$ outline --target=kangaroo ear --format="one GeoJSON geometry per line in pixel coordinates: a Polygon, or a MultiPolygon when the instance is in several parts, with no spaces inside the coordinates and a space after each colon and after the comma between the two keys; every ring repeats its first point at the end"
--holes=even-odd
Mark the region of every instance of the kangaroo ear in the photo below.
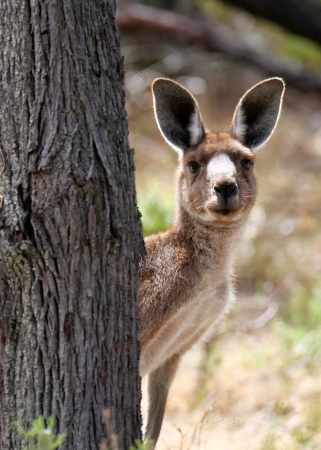
{"type": "Polygon", "coordinates": [[[165,140],[176,150],[186,150],[192,146],[198,144],[202,139],[205,134],[200,115],[197,103],[193,96],[187,90],[177,83],[167,79],[160,78],[154,81],[152,87],[154,102],[154,110],[158,126],[165,140]]]}
{"type": "Polygon", "coordinates": [[[279,78],[270,78],[256,85],[248,91],[245,94],[241,99],[235,111],[231,127],[231,132],[234,137],[250,149],[254,149],[260,146],[267,141],[272,134],[275,128],[279,118],[285,86],[283,80],[279,78]]]}

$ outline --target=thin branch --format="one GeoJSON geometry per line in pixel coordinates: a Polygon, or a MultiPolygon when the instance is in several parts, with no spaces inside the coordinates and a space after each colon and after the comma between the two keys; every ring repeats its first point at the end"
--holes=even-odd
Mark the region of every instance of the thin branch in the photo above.
{"type": "Polygon", "coordinates": [[[285,62],[278,57],[262,50],[258,50],[241,41],[240,36],[236,36],[232,31],[226,27],[221,27],[207,21],[194,20],[178,14],[155,8],[138,4],[125,4],[118,10],[117,21],[120,30],[129,30],[136,31],[143,30],[154,34],[156,33],[176,38],[176,39],[193,45],[197,44],[209,51],[223,53],[235,60],[251,64],[261,69],[269,76],[279,76],[283,78],[287,84],[305,91],[313,91],[321,93],[321,74],[298,63],[289,62],[285,62]]]}

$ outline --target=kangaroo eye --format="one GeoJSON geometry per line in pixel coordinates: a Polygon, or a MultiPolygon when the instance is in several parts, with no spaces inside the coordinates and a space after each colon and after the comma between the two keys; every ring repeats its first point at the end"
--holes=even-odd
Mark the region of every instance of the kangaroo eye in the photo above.
{"type": "Polygon", "coordinates": [[[241,164],[245,170],[250,170],[251,166],[253,166],[253,161],[249,159],[245,159],[241,161],[241,164]]]}
{"type": "Polygon", "coordinates": [[[189,169],[191,173],[195,173],[199,170],[200,166],[198,163],[193,161],[194,162],[189,162],[188,165],[189,169]]]}

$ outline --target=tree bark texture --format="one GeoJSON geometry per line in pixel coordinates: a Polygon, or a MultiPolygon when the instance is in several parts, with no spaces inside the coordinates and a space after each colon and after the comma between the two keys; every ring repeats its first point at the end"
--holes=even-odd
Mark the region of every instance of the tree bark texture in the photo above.
{"type": "Polygon", "coordinates": [[[57,2],[49,0],[0,0],[0,150],[3,156],[0,160],[0,194],[2,198],[0,215],[0,450],[19,450],[22,443],[13,426],[16,419],[25,427],[40,414],[57,418],[57,432],[67,432],[67,438],[61,449],[98,449],[101,441],[107,434],[102,418],[102,410],[109,407],[113,432],[118,436],[120,450],[127,449],[140,434],[140,379],[138,375],[137,307],[138,301],[138,257],[143,247],[134,184],[133,156],[128,143],[123,87],[123,72],[118,33],[115,27],[115,4],[113,0],[64,0],[57,2]]]}

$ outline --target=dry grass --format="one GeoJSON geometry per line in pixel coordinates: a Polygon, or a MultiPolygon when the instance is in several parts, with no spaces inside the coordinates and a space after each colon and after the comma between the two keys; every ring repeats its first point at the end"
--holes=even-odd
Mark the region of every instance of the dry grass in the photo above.
{"type": "MultiPolygon", "coordinates": [[[[298,328],[294,326],[294,318],[292,314],[287,324],[281,317],[276,316],[264,327],[254,332],[247,332],[235,329],[243,318],[243,323],[251,323],[247,314],[251,307],[248,302],[257,302],[254,297],[242,297],[230,318],[221,325],[221,335],[213,338],[211,342],[197,345],[185,356],[171,390],[158,450],[172,449],[187,450],[205,449],[234,450],[280,450],[321,449],[321,385],[320,381],[321,365],[321,331],[311,317],[311,329],[303,321],[298,328]]],[[[321,296],[315,298],[321,314],[321,296]]]]}

